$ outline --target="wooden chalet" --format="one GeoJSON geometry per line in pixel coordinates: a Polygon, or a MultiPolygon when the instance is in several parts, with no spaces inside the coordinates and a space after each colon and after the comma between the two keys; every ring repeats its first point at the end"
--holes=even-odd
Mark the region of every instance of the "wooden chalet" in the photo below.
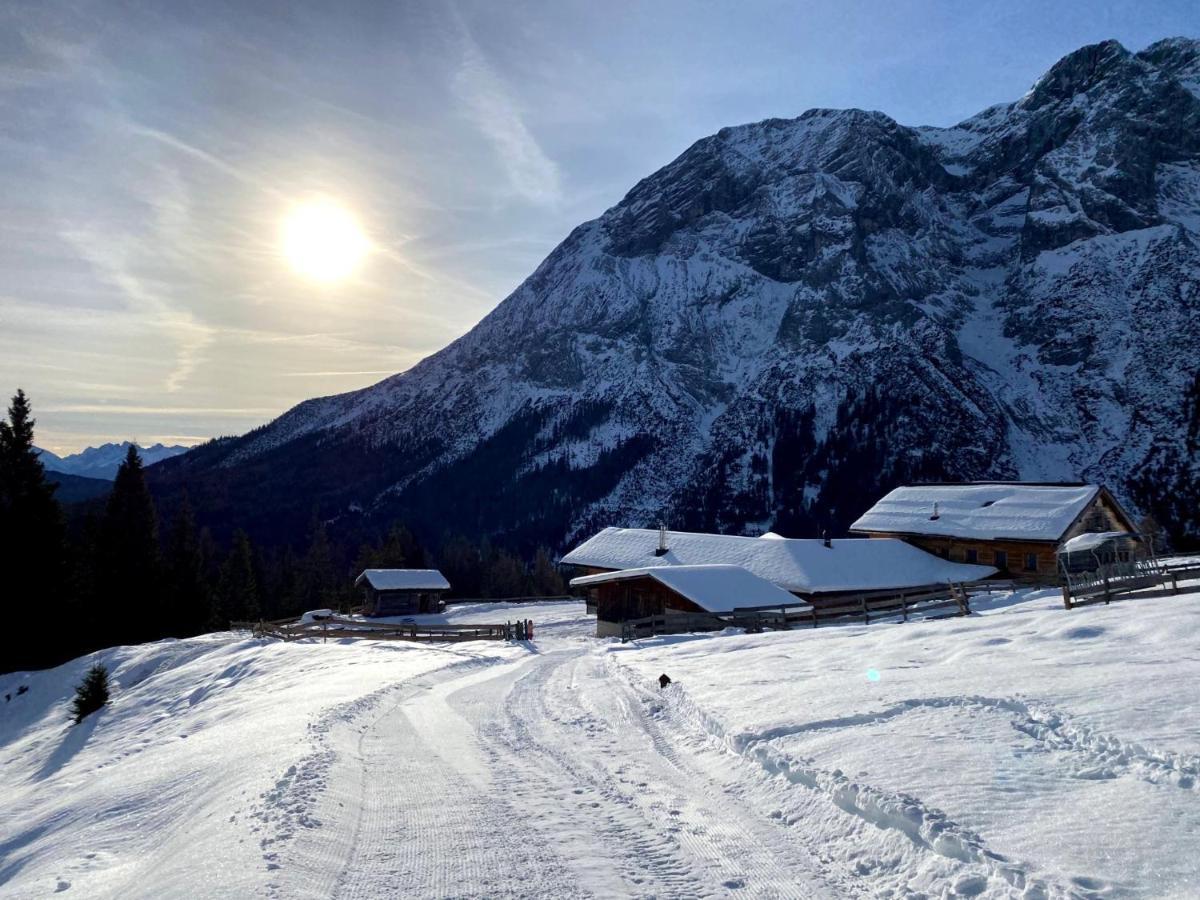
{"type": "Polygon", "coordinates": [[[362,572],[355,581],[355,586],[362,588],[364,600],[363,615],[368,616],[397,616],[439,612],[443,608],[442,593],[450,588],[448,581],[437,569],[369,569],[362,572]]]}
{"type": "Polygon", "coordinates": [[[935,556],[899,540],[881,541],[854,539],[825,541],[788,539],[773,535],[754,537],[616,528],[605,529],[563,557],[561,563],[579,567],[584,573],[571,581],[572,586],[585,589],[597,616],[597,633],[602,636],[618,634],[627,620],[676,612],[711,612],[773,608],[804,601],[814,606],[832,605],[850,595],[872,592],[903,591],[979,580],[995,573],[991,567],[956,563],[935,556]]]}
{"type": "Polygon", "coordinates": [[[959,484],[933,484],[898,487],[885,496],[851,526],[850,532],[874,539],[900,539],[950,561],[993,566],[1004,577],[1054,578],[1058,569],[1057,550],[1066,541],[1081,534],[1095,532],[1135,532],[1135,525],[1113,496],[1102,486],[1085,484],[980,482],[959,484]]]}

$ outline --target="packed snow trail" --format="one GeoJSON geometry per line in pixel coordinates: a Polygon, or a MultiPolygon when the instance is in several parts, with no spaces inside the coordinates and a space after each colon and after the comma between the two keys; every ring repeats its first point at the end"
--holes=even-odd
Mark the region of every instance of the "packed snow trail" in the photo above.
{"type": "MultiPolygon", "coordinates": [[[[329,838],[328,828],[352,831],[349,848],[330,893],[344,899],[395,895],[448,897],[719,896],[823,897],[856,893],[849,884],[831,884],[821,873],[821,865],[764,813],[747,806],[677,754],[645,713],[646,700],[608,670],[603,656],[578,648],[557,650],[458,677],[433,678],[422,690],[407,691],[363,733],[361,758],[346,760],[345,780],[360,766],[364,793],[353,814],[312,834],[313,845],[329,838]]],[[[310,849],[307,841],[295,843],[293,856],[310,849]]],[[[288,895],[301,887],[284,881],[288,895]]],[[[327,885],[310,885],[319,894],[327,885]]]]}

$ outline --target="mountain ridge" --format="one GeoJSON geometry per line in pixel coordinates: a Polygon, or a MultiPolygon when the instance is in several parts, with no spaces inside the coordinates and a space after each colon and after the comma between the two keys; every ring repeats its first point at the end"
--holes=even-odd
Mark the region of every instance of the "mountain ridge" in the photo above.
{"type": "MultiPolygon", "coordinates": [[[[115,478],[117,469],[133,442],[124,441],[119,443],[111,442],[86,448],[76,453],[61,456],[40,448],[36,448],[43,465],[48,471],[88,478],[97,478],[111,481],[115,478]]],[[[144,464],[151,465],[162,460],[187,452],[191,448],[181,445],[165,445],[160,442],[148,447],[137,445],[144,464]]]]}
{"type": "Polygon", "coordinates": [[[410,369],[359,391],[305,401],[267,426],[156,467],[154,480],[162,492],[220,493],[268,531],[300,509],[263,507],[298,489],[331,520],[406,518],[415,524],[559,545],[603,524],[671,524],[736,531],[838,532],[881,491],[903,480],[1001,478],[1105,481],[1127,504],[1162,517],[1177,540],[1195,532],[1196,520],[1169,496],[1195,489],[1197,450],[1187,424],[1200,401],[1200,375],[1192,358],[1200,325],[1200,42],[1176,37],[1132,53],[1113,40],[1068,53],[1015,102],[995,105],[951,128],[905,127],[881,112],[815,109],[798,116],[722,128],[634,186],[616,206],[572,231],[515,291],[468,333],[410,369]]]}

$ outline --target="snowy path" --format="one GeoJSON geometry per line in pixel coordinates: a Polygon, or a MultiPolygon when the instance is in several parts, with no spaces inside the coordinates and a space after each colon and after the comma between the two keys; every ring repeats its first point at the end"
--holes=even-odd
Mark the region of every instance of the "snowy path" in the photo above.
{"type": "Polygon", "coordinates": [[[549,603],[514,610],[485,603],[452,611],[464,623],[530,615],[539,623],[536,642],[426,646],[400,642],[274,643],[226,634],[102,651],[117,690],[109,707],[77,728],[65,720],[66,703],[91,657],[49,671],[0,676],[0,766],[7,784],[0,810],[0,898],[85,897],[824,897],[1021,898],[1025,900],[1189,900],[1200,895],[1200,741],[1194,685],[1200,682],[1200,590],[1066,613],[1054,591],[995,597],[969,618],[748,635],[675,636],[623,644],[595,639],[580,603],[549,603]],[[675,681],[665,692],[655,682],[664,669],[675,681]]]}
{"type": "MultiPolygon", "coordinates": [[[[348,760],[332,780],[368,786],[359,804],[345,803],[346,815],[325,824],[311,839],[328,847],[332,831],[349,831],[349,839],[332,842],[349,848],[333,885],[307,884],[312,893],[354,898],[398,895],[451,897],[614,896],[694,897],[739,895],[781,897],[847,896],[855,893],[849,884],[832,885],[821,876],[821,864],[779,823],[739,800],[737,786],[722,782],[664,738],[647,709],[655,710],[654,700],[613,675],[602,656],[579,647],[552,651],[455,678],[453,673],[404,694],[362,734],[362,756],[348,760]]],[[[286,856],[279,885],[288,896],[305,887],[286,880],[286,856]]],[[[302,856],[314,848],[298,841],[287,856],[302,856]]]]}

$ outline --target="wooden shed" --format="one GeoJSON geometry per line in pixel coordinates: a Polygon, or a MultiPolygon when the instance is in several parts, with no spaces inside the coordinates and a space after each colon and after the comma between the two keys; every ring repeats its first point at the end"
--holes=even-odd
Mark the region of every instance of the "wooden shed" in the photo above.
{"type": "Polygon", "coordinates": [[[850,532],[876,539],[900,539],[951,561],[986,564],[995,567],[1003,577],[1024,576],[1053,579],[1058,567],[1056,552],[1063,541],[1088,532],[1133,532],[1136,525],[1104,486],[1085,484],[1011,482],[984,482],[976,483],[915,485],[895,488],[853,524],[850,532]]]}
{"type": "Polygon", "coordinates": [[[440,571],[432,569],[369,569],[362,572],[355,581],[355,586],[362,588],[364,600],[363,614],[367,616],[391,616],[438,612],[443,608],[442,593],[451,587],[440,571]]]}

